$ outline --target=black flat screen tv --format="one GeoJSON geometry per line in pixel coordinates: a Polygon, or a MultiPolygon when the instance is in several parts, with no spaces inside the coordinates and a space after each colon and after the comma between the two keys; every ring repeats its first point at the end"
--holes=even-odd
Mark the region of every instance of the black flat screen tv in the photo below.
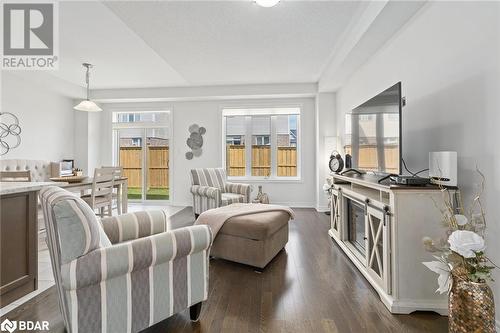
{"type": "Polygon", "coordinates": [[[361,171],[370,172],[383,175],[388,174],[401,174],[402,170],[402,161],[401,163],[402,149],[401,141],[402,135],[401,115],[402,107],[401,82],[398,83],[387,89],[355,108],[350,112],[346,114],[345,123],[345,131],[346,133],[344,149],[345,153],[351,155],[352,160],[351,168],[361,171]]]}

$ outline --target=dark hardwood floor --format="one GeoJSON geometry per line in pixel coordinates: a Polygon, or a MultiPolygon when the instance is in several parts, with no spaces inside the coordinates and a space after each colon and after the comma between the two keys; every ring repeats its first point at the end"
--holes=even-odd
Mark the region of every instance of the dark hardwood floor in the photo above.
{"type": "MultiPolygon", "coordinates": [[[[329,224],[327,216],[312,209],[295,209],[297,217],[290,225],[290,239],[285,251],[281,251],[262,273],[257,273],[250,267],[221,260],[212,260],[210,264],[210,288],[209,299],[204,304],[199,323],[190,323],[188,311],[175,315],[145,331],[149,333],[158,332],[329,332],[447,332],[447,318],[433,313],[415,313],[411,315],[391,315],[381,302],[377,294],[354,266],[327,234],[329,224]]],[[[12,320],[49,320],[51,332],[63,332],[64,328],[59,311],[55,289],[53,287],[5,316],[12,320]]],[[[193,214],[188,210],[184,210],[176,215],[176,223],[186,224],[193,214]]]]}

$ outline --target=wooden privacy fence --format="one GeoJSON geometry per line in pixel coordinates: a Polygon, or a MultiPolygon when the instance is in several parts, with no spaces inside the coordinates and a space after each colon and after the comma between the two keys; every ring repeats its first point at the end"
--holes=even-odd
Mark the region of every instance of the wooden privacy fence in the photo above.
{"type": "MultiPolygon", "coordinates": [[[[260,145],[252,145],[251,176],[270,176],[271,170],[271,150],[270,146],[260,145]]],[[[296,147],[278,147],[277,154],[277,176],[297,176],[297,151],[296,147]]],[[[246,163],[245,154],[245,146],[239,145],[229,145],[227,148],[227,156],[226,154],[228,175],[231,176],[245,176],[245,167],[246,163]]]]}
{"type": "MultiPolygon", "coordinates": [[[[377,146],[375,145],[364,145],[360,147],[358,167],[364,170],[378,171],[377,146]]],[[[399,146],[387,146],[384,151],[384,155],[386,167],[386,171],[390,173],[398,173],[399,167],[399,146]]],[[[351,146],[346,146],[345,149],[346,154],[351,154],[351,146]]]]}
{"type": "MultiPolygon", "coordinates": [[[[169,188],[169,147],[161,146],[147,146],[147,161],[146,165],[147,169],[147,188],[169,188]]],[[[141,177],[142,169],[142,147],[120,147],[120,166],[122,166],[124,171],[124,176],[128,178],[128,187],[141,187],[142,185],[141,177]]]]}

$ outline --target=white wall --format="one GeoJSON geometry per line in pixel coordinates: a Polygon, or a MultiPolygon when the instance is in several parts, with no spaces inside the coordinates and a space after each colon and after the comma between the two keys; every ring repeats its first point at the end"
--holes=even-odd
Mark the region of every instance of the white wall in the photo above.
{"type": "Polygon", "coordinates": [[[323,185],[326,181],[326,177],[330,174],[330,170],[328,165],[330,154],[338,147],[326,145],[337,143],[336,112],[336,97],[334,93],[318,93],[316,100],[316,133],[319,133],[316,137],[316,173],[317,177],[316,202],[316,209],[319,211],[324,211],[328,210],[328,203],[327,196],[323,190],[323,185]],[[335,142],[329,142],[333,140],[335,142]]]}
{"type": "Polygon", "coordinates": [[[74,112],[72,99],[64,96],[31,78],[30,73],[16,74],[6,71],[1,71],[1,112],[11,112],[18,117],[22,131],[21,135],[22,141],[20,146],[12,150],[1,158],[6,159],[35,159],[56,161],[66,158],[74,158],[74,136],[73,132],[74,112]]]}
{"type": "MultiPolygon", "coordinates": [[[[498,146],[500,139],[500,2],[434,2],[428,4],[391,40],[354,74],[338,92],[338,133],[344,133],[344,113],[350,110],[398,81],[402,81],[403,93],[407,98],[407,105],[403,110],[403,155],[409,167],[414,170],[428,167],[428,151],[455,150],[459,155],[459,183],[465,197],[469,199],[478,180],[474,171],[476,163],[485,174],[487,181],[484,199],[488,221],[487,252],[496,263],[500,265],[500,212],[497,205],[500,194],[500,150],[498,146]]],[[[497,306],[500,302],[500,269],[495,272],[496,284],[494,288],[497,306]]],[[[422,221],[422,223],[438,223],[438,221],[422,221]]],[[[500,317],[500,312],[497,308],[497,321],[500,317]]]]}
{"type": "Polygon", "coordinates": [[[89,113],[87,112],[75,111],[74,114],[74,151],[75,167],[82,169],[84,174],[88,175],[89,151],[88,122],[89,124],[89,113]]]}
{"type": "Polygon", "coordinates": [[[192,205],[192,197],[189,191],[190,185],[189,170],[193,168],[210,167],[221,167],[223,150],[222,143],[222,124],[221,111],[223,107],[236,107],[284,106],[297,105],[302,106],[301,126],[302,136],[301,140],[302,148],[302,180],[298,182],[278,182],[268,183],[250,182],[256,186],[252,197],[255,196],[257,185],[262,184],[265,192],[269,194],[273,203],[281,203],[296,206],[314,207],[316,203],[315,192],[316,187],[315,174],[315,103],[314,98],[284,98],[275,100],[269,99],[210,101],[192,101],[180,102],[103,104],[105,111],[102,115],[101,122],[100,160],[96,164],[110,164],[112,160],[111,111],[127,108],[133,110],[172,110],[173,138],[171,145],[171,165],[173,172],[171,180],[172,196],[172,202],[177,205],[192,205]],[[193,122],[205,127],[207,131],[204,137],[203,153],[201,157],[190,160],[185,160],[185,154],[189,149],[185,143],[189,133],[188,128],[193,122]]]}
{"type": "MultiPolygon", "coordinates": [[[[74,150],[75,166],[83,170],[83,173],[87,175],[92,175],[95,168],[101,166],[100,162],[101,158],[101,148],[102,144],[101,139],[101,122],[103,118],[101,113],[78,111],[74,111],[75,116],[74,127],[74,135],[75,139],[74,144],[74,150]]],[[[76,104],[80,101],[76,100],[72,104],[76,104]]]]}

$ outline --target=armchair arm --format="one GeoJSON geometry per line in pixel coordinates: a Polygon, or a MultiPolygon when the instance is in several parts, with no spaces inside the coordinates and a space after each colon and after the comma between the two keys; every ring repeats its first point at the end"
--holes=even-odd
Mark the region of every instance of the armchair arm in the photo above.
{"type": "Polygon", "coordinates": [[[75,290],[136,271],[141,270],[193,254],[208,250],[212,242],[212,236],[210,228],[205,225],[198,225],[178,229],[170,232],[166,232],[107,247],[97,249],[68,263],[61,266],[61,274],[63,287],[67,290],[75,290]]]}
{"type": "Polygon", "coordinates": [[[111,217],[102,218],[101,223],[102,227],[112,244],[120,243],[121,242],[140,238],[160,233],[169,230],[170,221],[165,212],[161,210],[154,210],[150,211],[145,211],[129,213],[111,217]]]}
{"type": "Polygon", "coordinates": [[[206,186],[198,185],[192,185],[190,190],[192,194],[207,197],[213,199],[219,200],[221,196],[221,191],[219,188],[206,186]]]}
{"type": "Polygon", "coordinates": [[[247,204],[250,200],[250,194],[252,190],[252,186],[250,184],[236,183],[226,182],[226,192],[244,195],[246,199],[245,201],[247,204]]]}

